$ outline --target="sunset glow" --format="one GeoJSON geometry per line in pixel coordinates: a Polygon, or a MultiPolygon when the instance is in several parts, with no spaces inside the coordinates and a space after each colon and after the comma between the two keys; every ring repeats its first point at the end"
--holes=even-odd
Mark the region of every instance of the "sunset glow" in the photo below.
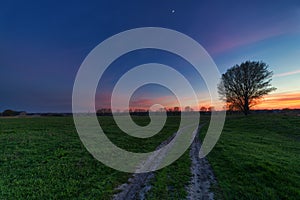
{"type": "MultiPolygon", "coordinates": [[[[70,10],[70,3],[62,2],[58,5],[49,2],[37,3],[32,6],[26,2],[15,3],[8,1],[0,7],[0,22],[0,58],[1,84],[0,112],[9,109],[31,112],[72,112],[72,93],[76,75],[86,56],[99,44],[114,35],[126,30],[143,27],[162,27],[180,32],[190,37],[204,47],[215,63],[221,74],[225,73],[231,67],[248,60],[265,62],[274,73],[271,84],[278,89],[269,95],[265,96],[253,109],[267,109],[300,108],[300,67],[299,62],[300,48],[300,7],[298,2],[279,2],[273,3],[262,1],[257,3],[249,2],[237,2],[233,4],[226,2],[207,2],[195,1],[185,2],[173,1],[171,7],[169,2],[149,3],[138,1],[127,3],[119,1],[120,5],[110,2],[75,3],[70,10]]],[[[109,67],[104,77],[101,77],[96,94],[96,109],[110,107],[110,95],[117,81],[128,71],[137,66],[148,63],[158,63],[170,66],[186,77],[190,82],[199,98],[199,105],[191,105],[191,94],[186,94],[183,107],[189,106],[196,110],[203,106],[208,108],[212,104],[205,84],[201,76],[196,74],[191,63],[172,53],[149,48],[130,52],[117,58],[109,67]]],[[[161,91],[149,87],[133,98],[130,106],[138,108],[149,108],[153,104],[161,104],[166,107],[172,107],[179,106],[176,98],[165,91],[161,91]]],[[[200,58],[196,52],[192,51],[188,55],[194,58],[200,58]]],[[[124,47],[133,41],[122,41],[124,47]]],[[[123,99],[123,93],[119,95],[119,101],[123,99]]],[[[165,79],[173,80],[173,76],[169,76],[165,79]]],[[[91,101],[85,104],[91,105],[91,101]]]]}
{"type": "MultiPolygon", "coordinates": [[[[283,109],[287,108],[292,109],[300,109],[300,92],[298,93],[276,93],[268,95],[261,99],[252,109],[256,110],[265,109],[269,110],[276,109],[283,109]]],[[[140,99],[136,101],[133,101],[131,105],[133,109],[134,108],[139,108],[146,109],[146,110],[152,105],[158,102],[163,102],[162,105],[165,105],[166,108],[172,108],[179,105],[177,101],[171,100],[171,97],[162,97],[164,98],[154,99],[140,99]]],[[[194,110],[198,110],[202,107],[204,107],[208,108],[211,106],[210,101],[201,101],[201,102],[198,106],[194,105],[190,105],[190,107],[194,110]]],[[[221,106],[216,105],[216,110],[221,110],[221,106]]]]}
{"type": "Polygon", "coordinates": [[[262,100],[260,104],[256,105],[253,109],[282,109],[286,108],[293,109],[299,109],[300,107],[300,92],[298,93],[279,93],[271,94],[267,96],[262,100]]]}

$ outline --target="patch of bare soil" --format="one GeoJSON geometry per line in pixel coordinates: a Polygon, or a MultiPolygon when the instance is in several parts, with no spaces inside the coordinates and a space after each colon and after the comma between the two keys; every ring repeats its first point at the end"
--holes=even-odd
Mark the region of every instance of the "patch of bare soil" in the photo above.
{"type": "Polygon", "coordinates": [[[204,200],[208,199],[209,200],[214,199],[214,195],[212,191],[210,189],[211,186],[216,183],[216,180],[211,167],[207,159],[205,158],[200,159],[199,157],[199,153],[201,146],[201,142],[200,142],[198,134],[197,134],[191,146],[190,155],[192,162],[191,170],[192,174],[190,184],[187,188],[188,194],[187,199],[193,200],[197,200],[199,199],[204,200]]]}
{"type": "MultiPolygon", "coordinates": [[[[154,172],[150,172],[146,173],[134,173],[132,177],[128,179],[128,182],[123,184],[116,188],[116,190],[122,191],[118,193],[113,196],[113,200],[124,200],[122,199],[131,200],[137,199],[141,200],[145,199],[146,193],[151,189],[151,185],[150,183],[152,179],[153,179],[155,175],[154,172]]],[[[156,169],[160,164],[166,154],[170,148],[166,149],[166,150],[159,153],[153,153],[145,162],[141,163],[141,169],[137,169],[136,172],[141,171],[144,167],[148,169],[150,168],[156,169]]],[[[164,146],[170,142],[174,137],[176,133],[174,135],[170,137],[165,141],[160,144],[157,148],[158,149],[164,146]]],[[[172,146],[171,144],[170,147],[172,146]]]]}

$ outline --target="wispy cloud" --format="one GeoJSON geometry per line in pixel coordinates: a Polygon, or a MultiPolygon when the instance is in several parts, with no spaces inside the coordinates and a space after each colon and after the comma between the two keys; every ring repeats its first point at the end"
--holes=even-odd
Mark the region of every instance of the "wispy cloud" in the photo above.
{"type": "Polygon", "coordinates": [[[253,44],[261,41],[280,36],[292,33],[300,33],[299,27],[295,26],[295,24],[299,24],[295,21],[299,19],[282,19],[281,21],[271,22],[265,23],[269,25],[264,25],[260,24],[257,29],[253,29],[253,27],[243,29],[238,32],[234,32],[228,31],[228,27],[224,27],[220,26],[221,28],[215,36],[215,41],[212,45],[208,50],[213,54],[217,54],[226,52],[235,49],[245,46],[253,44]]]}
{"type": "Polygon", "coordinates": [[[292,71],[276,74],[275,73],[273,77],[283,77],[292,75],[300,73],[300,70],[294,70],[296,71],[292,71]]]}
{"type": "Polygon", "coordinates": [[[154,104],[159,104],[163,105],[167,107],[179,106],[179,103],[174,96],[165,95],[167,96],[163,96],[154,98],[139,98],[135,99],[130,102],[131,106],[132,107],[148,109],[154,104]]]}

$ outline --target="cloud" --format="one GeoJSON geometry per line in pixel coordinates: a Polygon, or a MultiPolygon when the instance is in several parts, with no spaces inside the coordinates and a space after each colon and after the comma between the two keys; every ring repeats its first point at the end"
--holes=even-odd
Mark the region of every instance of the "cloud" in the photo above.
{"type": "Polygon", "coordinates": [[[156,104],[160,104],[166,107],[172,107],[180,105],[175,97],[176,96],[172,96],[166,95],[167,96],[163,96],[152,98],[139,98],[135,99],[130,102],[130,106],[133,107],[139,108],[148,109],[153,105],[156,104]]]}
{"type": "Polygon", "coordinates": [[[240,47],[249,45],[268,39],[292,33],[300,33],[299,27],[295,26],[298,22],[294,18],[293,20],[289,19],[282,19],[281,21],[269,22],[268,25],[263,25],[261,24],[256,26],[255,29],[251,26],[245,28],[241,30],[237,31],[228,30],[228,27],[222,27],[216,35],[215,34],[214,44],[208,49],[210,53],[215,54],[223,53],[240,47]]]}
{"type": "Polygon", "coordinates": [[[283,77],[292,75],[300,73],[300,70],[294,70],[296,71],[292,71],[276,74],[275,73],[273,77],[283,77]]]}
{"type": "MultiPolygon", "coordinates": [[[[177,106],[180,106],[179,102],[175,96],[171,95],[160,95],[162,96],[154,97],[135,97],[130,100],[130,108],[148,109],[155,104],[160,104],[165,107],[170,108],[177,106]]],[[[195,110],[198,110],[199,107],[204,106],[208,107],[212,104],[211,103],[210,99],[203,98],[202,97],[200,102],[199,100],[199,105],[192,105],[193,100],[191,102],[192,97],[187,96],[182,99],[182,103],[183,109],[186,105],[191,107],[195,110]]],[[[101,93],[103,94],[98,94],[96,97],[96,107],[97,109],[102,108],[106,108],[110,107],[111,100],[110,98],[110,94],[106,93],[101,93]]],[[[120,96],[119,94],[117,102],[118,100],[119,105],[123,105],[123,106],[119,107],[118,108],[118,109],[123,110],[128,110],[128,108],[124,107],[124,98],[121,94],[120,96]]],[[[206,97],[205,95],[202,96],[206,97]]]]}

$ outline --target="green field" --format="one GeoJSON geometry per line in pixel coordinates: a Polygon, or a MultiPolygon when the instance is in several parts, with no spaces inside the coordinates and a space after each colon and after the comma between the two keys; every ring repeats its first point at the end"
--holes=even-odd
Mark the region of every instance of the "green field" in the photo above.
{"type": "MultiPolygon", "coordinates": [[[[92,157],[81,143],[77,134],[71,117],[38,117],[36,118],[0,118],[0,199],[68,199],[72,198],[81,199],[110,199],[114,192],[115,187],[125,182],[131,174],[116,171],[104,165],[92,157]]],[[[280,115],[251,115],[246,117],[242,116],[228,116],[224,130],[218,143],[208,157],[219,183],[213,187],[217,198],[226,199],[297,199],[300,195],[300,117],[280,115]]],[[[168,167],[157,171],[152,183],[153,187],[147,195],[147,199],[181,199],[186,196],[185,185],[187,185],[190,177],[190,163],[188,151],[181,158],[168,167]]],[[[143,152],[150,151],[176,131],[178,127],[179,117],[169,117],[165,128],[157,135],[146,140],[132,138],[122,133],[113,122],[111,117],[100,117],[99,120],[109,138],[120,147],[135,152],[143,152]]],[[[146,125],[149,121],[149,117],[136,117],[135,121],[141,125],[146,125]]],[[[205,127],[200,131],[204,136],[205,127]]]]}
{"type": "MultiPolygon", "coordinates": [[[[112,196],[115,187],[122,183],[126,182],[130,174],[116,171],[104,165],[92,157],[81,143],[76,131],[71,117],[39,117],[37,118],[1,118],[0,121],[0,198],[3,199],[49,199],[53,198],[58,199],[72,198],[89,199],[97,198],[108,199],[112,196]]],[[[146,140],[131,138],[119,130],[113,122],[111,117],[101,117],[99,120],[107,135],[113,142],[122,148],[136,152],[143,152],[152,150],[171,135],[177,130],[179,117],[170,117],[167,121],[166,125],[162,131],[154,137],[146,140]]],[[[146,125],[149,121],[149,117],[138,117],[134,120],[141,125],[146,125]]]]}
{"type": "MultiPolygon", "coordinates": [[[[214,189],[217,191],[217,197],[225,199],[300,199],[300,116],[272,115],[251,115],[246,117],[242,116],[238,117],[234,116],[227,117],[226,124],[224,128],[220,139],[215,147],[208,157],[220,185],[214,189]]],[[[202,129],[203,133],[205,133],[205,129],[202,129]]]]}

